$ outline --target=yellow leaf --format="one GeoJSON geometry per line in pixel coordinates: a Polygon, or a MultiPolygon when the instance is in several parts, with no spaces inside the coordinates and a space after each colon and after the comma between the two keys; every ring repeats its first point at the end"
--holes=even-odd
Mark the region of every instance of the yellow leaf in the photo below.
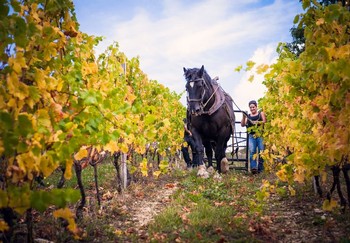
{"type": "Polygon", "coordinates": [[[136,98],[136,96],[132,93],[127,93],[126,95],[126,99],[129,103],[130,104],[134,103],[133,102],[136,98]]]}
{"type": "Polygon", "coordinates": [[[83,62],[82,65],[82,73],[83,77],[85,77],[90,74],[93,74],[97,72],[97,67],[96,63],[91,63],[83,62]]]}
{"type": "Polygon", "coordinates": [[[323,18],[321,18],[316,21],[316,25],[319,25],[317,26],[324,24],[324,22],[325,22],[323,18]]]}
{"type": "Polygon", "coordinates": [[[38,164],[38,158],[35,157],[32,152],[27,152],[29,153],[25,153],[17,155],[16,158],[19,168],[26,174],[29,180],[32,180],[33,178],[33,173],[36,174],[35,172],[39,169],[37,168],[38,164]]]}
{"type": "Polygon", "coordinates": [[[72,176],[72,170],[73,160],[67,160],[66,163],[65,167],[66,167],[64,176],[66,180],[67,179],[70,179],[72,176]]]}
{"type": "Polygon", "coordinates": [[[155,171],[154,170],[153,174],[157,179],[161,173],[161,171],[159,170],[155,171]]]}
{"type": "Polygon", "coordinates": [[[9,230],[9,226],[8,225],[5,221],[1,220],[0,221],[0,232],[8,231],[9,230]]]}
{"type": "Polygon", "coordinates": [[[128,153],[129,149],[127,145],[124,143],[123,142],[120,146],[120,149],[122,153],[128,153]]]}
{"type": "Polygon", "coordinates": [[[39,69],[35,69],[34,79],[36,83],[38,88],[41,90],[46,88],[45,76],[44,71],[39,69]]]}
{"type": "Polygon", "coordinates": [[[111,152],[111,153],[118,152],[119,150],[118,144],[117,142],[112,140],[112,142],[111,140],[108,144],[107,143],[104,147],[105,150],[111,152]]]}
{"type": "Polygon", "coordinates": [[[170,122],[168,118],[167,118],[163,120],[164,126],[166,127],[170,126],[170,122]]]}
{"type": "Polygon", "coordinates": [[[58,164],[53,161],[52,157],[47,155],[48,154],[45,154],[41,156],[40,161],[40,170],[43,174],[44,177],[47,177],[52,174],[52,173],[58,166],[58,164]]]}
{"type": "Polygon", "coordinates": [[[16,57],[10,57],[8,62],[10,67],[18,74],[20,74],[22,72],[22,68],[27,68],[26,62],[22,52],[17,52],[16,55],[16,57]]]}
{"type": "Polygon", "coordinates": [[[305,181],[305,177],[303,172],[299,170],[297,170],[294,174],[294,180],[300,183],[303,183],[305,181]]]}
{"type": "Polygon", "coordinates": [[[251,75],[248,79],[249,82],[253,82],[254,80],[254,75],[251,75]]]}
{"type": "Polygon", "coordinates": [[[75,217],[73,213],[67,208],[62,208],[64,209],[59,209],[53,212],[53,216],[56,218],[61,218],[66,219],[68,223],[68,227],[67,227],[74,235],[76,239],[80,239],[79,234],[78,236],[79,230],[77,226],[75,221],[75,217]]]}
{"type": "Polygon", "coordinates": [[[334,208],[337,207],[337,203],[336,201],[332,199],[330,200],[327,199],[323,202],[323,206],[322,207],[324,211],[333,211],[334,208]]]}
{"type": "Polygon", "coordinates": [[[38,126],[42,126],[46,128],[51,128],[51,122],[50,117],[48,113],[48,110],[44,109],[41,109],[37,111],[37,122],[38,126]]]}
{"type": "Polygon", "coordinates": [[[267,71],[269,67],[269,66],[265,64],[262,64],[258,66],[257,69],[257,73],[260,74],[261,74],[267,71]]]}
{"type": "Polygon", "coordinates": [[[74,159],[77,160],[82,160],[82,159],[87,157],[88,156],[88,152],[86,148],[86,146],[82,146],[78,152],[74,155],[74,159]]]}
{"type": "Polygon", "coordinates": [[[146,158],[144,158],[140,164],[140,169],[143,176],[146,177],[148,176],[148,163],[146,158]]]}
{"type": "Polygon", "coordinates": [[[296,192],[294,188],[293,187],[289,185],[288,188],[290,192],[291,196],[295,196],[296,192]]]}

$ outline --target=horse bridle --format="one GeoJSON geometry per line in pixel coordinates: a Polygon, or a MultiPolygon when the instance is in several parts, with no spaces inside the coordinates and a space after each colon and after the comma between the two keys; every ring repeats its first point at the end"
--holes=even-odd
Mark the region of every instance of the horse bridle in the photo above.
{"type": "MultiPolygon", "coordinates": [[[[187,96],[187,101],[190,102],[201,102],[201,104],[203,103],[203,99],[205,94],[205,90],[204,88],[200,98],[198,99],[190,99],[188,95],[187,96]]],[[[200,81],[204,81],[203,82],[207,89],[208,87],[204,79],[202,78],[198,78],[194,80],[189,80],[188,83],[192,83],[200,81]]],[[[194,87],[191,84],[189,85],[192,87],[194,87]]]]}
{"type": "MultiPolygon", "coordinates": [[[[214,91],[212,94],[204,104],[203,101],[205,94],[205,90],[204,88],[200,98],[196,99],[190,99],[188,95],[187,96],[187,103],[192,102],[200,102],[200,105],[201,111],[199,115],[208,113],[209,112],[205,112],[204,109],[215,94],[219,87],[219,85],[214,91]]],[[[196,82],[201,81],[203,81],[204,84],[207,89],[209,89],[209,88],[204,78],[198,78],[194,80],[189,80],[188,83],[196,82]]]]}

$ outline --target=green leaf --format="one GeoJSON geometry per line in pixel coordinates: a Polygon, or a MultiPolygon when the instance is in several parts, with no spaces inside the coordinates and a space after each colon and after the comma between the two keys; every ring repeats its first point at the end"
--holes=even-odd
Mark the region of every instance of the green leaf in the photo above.
{"type": "Polygon", "coordinates": [[[303,0],[302,2],[302,6],[304,10],[310,7],[311,2],[309,1],[311,0],[303,0]]]}
{"type": "Polygon", "coordinates": [[[64,208],[68,204],[77,202],[80,198],[80,194],[78,190],[74,190],[74,189],[69,188],[67,189],[54,189],[50,191],[44,191],[42,190],[38,191],[34,191],[31,195],[31,206],[41,212],[43,212],[51,205],[55,205],[60,208],[64,208]]]}
{"type": "Polygon", "coordinates": [[[90,105],[96,104],[98,103],[96,98],[96,94],[92,91],[91,90],[82,95],[83,100],[84,98],[85,104],[90,105]]]}
{"type": "Polygon", "coordinates": [[[236,72],[240,72],[242,70],[243,66],[241,65],[240,65],[233,70],[236,72]]]}
{"type": "Polygon", "coordinates": [[[6,2],[1,2],[0,5],[0,17],[2,17],[2,18],[7,16],[9,12],[9,7],[4,3],[6,2]]]}
{"type": "Polygon", "coordinates": [[[44,212],[51,204],[52,199],[51,201],[52,195],[51,197],[51,192],[43,191],[34,191],[31,196],[31,205],[32,207],[40,212],[44,212]]]}
{"type": "Polygon", "coordinates": [[[10,114],[6,112],[0,112],[0,124],[2,128],[2,129],[7,130],[11,130],[13,126],[13,122],[14,123],[10,114]]]}
{"type": "Polygon", "coordinates": [[[26,23],[24,19],[20,17],[18,17],[17,19],[16,17],[15,33],[14,38],[17,46],[25,48],[28,40],[27,39],[26,34],[26,30],[27,28],[26,23]]]}
{"type": "Polygon", "coordinates": [[[246,71],[249,71],[254,67],[255,63],[256,62],[250,61],[249,60],[246,64],[247,66],[246,71]]]}
{"type": "Polygon", "coordinates": [[[148,126],[154,123],[157,119],[157,117],[155,115],[147,114],[144,120],[145,120],[145,125],[148,126]]]}
{"type": "Polygon", "coordinates": [[[25,114],[20,114],[18,117],[18,127],[17,127],[19,135],[24,136],[26,136],[33,131],[32,124],[31,120],[27,117],[29,116],[25,114]]]}
{"type": "Polygon", "coordinates": [[[293,21],[293,24],[297,24],[299,21],[300,15],[298,15],[300,14],[296,15],[293,21]]]}

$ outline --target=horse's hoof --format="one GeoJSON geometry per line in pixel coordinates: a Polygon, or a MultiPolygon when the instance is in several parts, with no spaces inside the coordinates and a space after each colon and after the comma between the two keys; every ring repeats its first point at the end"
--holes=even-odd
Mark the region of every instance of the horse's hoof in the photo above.
{"type": "Polygon", "coordinates": [[[209,174],[206,170],[205,165],[200,165],[197,173],[197,176],[201,177],[205,179],[209,178],[209,174]]]}
{"type": "Polygon", "coordinates": [[[221,172],[223,173],[227,173],[229,170],[229,164],[227,159],[226,157],[222,159],[221,162],[221,172]]]}
{"type": "Polygon", "coordinates": [[[211,165],[207,170],[207,171],[209,174],[213,174],[215,171],[215,170],[211,165]]]}

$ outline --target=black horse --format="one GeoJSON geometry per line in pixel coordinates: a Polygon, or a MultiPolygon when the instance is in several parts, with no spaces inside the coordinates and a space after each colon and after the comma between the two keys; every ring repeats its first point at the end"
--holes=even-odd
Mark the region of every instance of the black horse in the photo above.
{"type": "Polygon", "coordinates": [[[184,69],[184,75],[186,79],[187,101],[187,116],[191,131],[195,141],[195,155],[197,156],[196,161],[199,165],[203,165],[204,147],[208,158],[208,167],[212,166],[212,150],[214,147],[215,153],[215,158],[217,162],[217,168],[218,172],[222,172],[221,163],[225,163],[228,165],[226,154],[227,143],[234,131],[235,117],[232,104],[232,98],[221,88],[217,82],[209,77],[203,66],[200,68],[184,69]]]}

